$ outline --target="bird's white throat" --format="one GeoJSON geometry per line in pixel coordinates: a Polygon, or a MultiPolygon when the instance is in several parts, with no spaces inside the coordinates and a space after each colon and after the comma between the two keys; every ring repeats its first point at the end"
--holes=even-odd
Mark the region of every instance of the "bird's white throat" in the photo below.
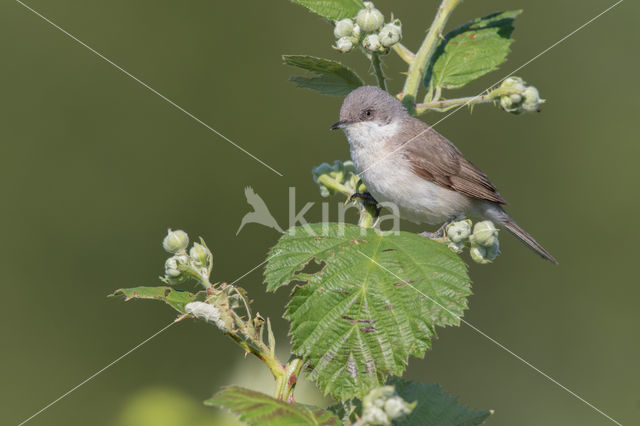
{"type": "Polygon", "coordinates": [[[384,149],[384,145],[397,134],[401,123],[398,121],[393,121],[389,123],[379,123],[375,121],[365,121],[352,124],[345,129],[346,136],[353,148],[365,147],[370,150],[384,149]]]}
{"type": "Polygon", "coordinates": [[[403,144],[409,142],[401,139],[402,122],[398,120],[387,124],[382,124],[371,121],[355,123],[346,128],[345,132],[350,144],[351,157],[356,169],[367,188],[377,201],[395,204],[399,210],[401,217],[417,223],[439,224],[469,209],[469,198],[438,185],[415,174],[402,148],[403,144]]]}
{"type": "Polygon", "coordinates": [[[394,147],[392,141],[397,134],[401,124],[399,121],[393,121],[389,123],[379,123],[375,121],[366,121],[352,124],[344,130],[350,145],[351,157],[357,172],[364,175],[360,177],[365,181],[371,181],[376,173],[375,169],[380,171],[386,169],[401,160],[399,153],[393,151],[398,147],[394,147]]]}

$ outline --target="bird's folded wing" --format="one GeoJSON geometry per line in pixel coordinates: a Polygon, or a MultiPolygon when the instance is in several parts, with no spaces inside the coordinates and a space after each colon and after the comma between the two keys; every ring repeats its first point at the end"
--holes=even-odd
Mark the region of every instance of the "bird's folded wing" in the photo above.
{"type": "Polygon", "coordinates": [[[403,148],[414,172],[420,176],[439,185],[473,198],[482,199],[502,204],[508,204],[498,193],[496,189],[485,174],[477,167],[465,158],[455,146],[446,138],[420,121],[421,126],[413,127],[414,139],[409,134],[406,140],[410,140],[403,148]]]}

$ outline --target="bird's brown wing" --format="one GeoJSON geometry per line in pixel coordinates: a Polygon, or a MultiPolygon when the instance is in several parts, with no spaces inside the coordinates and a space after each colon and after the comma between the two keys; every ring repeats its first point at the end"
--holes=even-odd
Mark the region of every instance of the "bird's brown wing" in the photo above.
{"type": "Polygon", "coordinates": [[[496,189],[485,174],[477,167],[465,158],[459,150],[447,139],[421,121],[416,119],[410,133],[405,140],[409,141],[402,148],[406,155],[414,172],[420,176],[439,185],[473,198],[482,199],[502,204],[508,204],[498,193],[496,189]]]}

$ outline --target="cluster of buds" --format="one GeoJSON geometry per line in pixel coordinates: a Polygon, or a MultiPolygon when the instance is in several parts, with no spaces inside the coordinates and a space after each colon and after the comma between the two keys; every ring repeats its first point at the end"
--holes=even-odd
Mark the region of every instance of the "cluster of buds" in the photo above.
{"type": "Polygon", "coordinates": [[[393,386],[382,386],[371,391],[362,399],[362,415],[353,426],[376,425],[383,426],[390,425],[396,420],[408,414],[412,411],[416,404],[415,402],[410,404],[397,395],[393,386]]]}
{"type": "Polygon", "coordinates": [[[498,235],[498,231],[492,221],[485,221],[477,222],[475,225],[468,219],[453,222],[446,227],[446,243],[451,249],[457,253],[461,253],[465,247],[469,246],[471,258],[476,262],[482,264],[491,263],[500,253],[498,235]]]}
{"type": "Polygon", "coordinates": [[[500,88],[511,93],[500,97],[500,105],[503,110],[515,114],[534,112],[538,112],[541,104],[546,101],[540,98],[539,91],[533,86],[527,86],[525,81],[518,77],[509,77],[503,81],[500,88]]]}
{"type": "Polygon", "coordinates": [[[324,163],[312,169],[313,178],[320,190],[321,196],[326,197],[333,195],[338,191],[348,195],[358,192],[363,192],[365,188],[359,187],[360,179],[357,174],[354,166],[351,161],[342,162],[337,160],[332,164],[324,163]]]}
{"type": "Polygon", "coordinates": [[[162,244],[164,249],[174,255],[165,261],[165,273],[162,279],[168,284],[173,285],[181,283],[191,277],[191,278],[208,280],[212,269],[212,253],[206,246],[203,240],[199,243],[193,243],[187,254],[187,248],[189,245],[189,238],[187,233],[181,230],[174,231],[169,229],[167,235],[164,239],[162,244]]]}
{"type": "Polygon", "coordinates": [[[334,35],[337,40],[334,48],[344,53],[351,51],[353,47],[360,44],[369,52],[382,53],[387,53],[392,46],[400,41],[402,37],[402,33],[400,21],[396,19],[389,23],[385,24],[383,15],[379,10],[375,8],[372,2],[364,2],[365,8],[360,10],[354,19],[347,18],[335,22],[334,35]]]}

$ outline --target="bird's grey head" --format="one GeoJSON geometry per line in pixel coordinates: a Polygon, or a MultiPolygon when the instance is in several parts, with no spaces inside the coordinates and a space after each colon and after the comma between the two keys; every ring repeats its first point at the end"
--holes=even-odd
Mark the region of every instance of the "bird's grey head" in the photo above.
{"type": "Polygon", "coordinates": [[[380,125],[386,125],[397,119],[401,119],[408,114],[401,102],[387,92],[375,86],[363,86],[354,90],[345,98],[340,111],[340,120],[330,128],[333,130],[340,128],[346,129],[358,123],[369,122],[373,122],[380,125]]]}

